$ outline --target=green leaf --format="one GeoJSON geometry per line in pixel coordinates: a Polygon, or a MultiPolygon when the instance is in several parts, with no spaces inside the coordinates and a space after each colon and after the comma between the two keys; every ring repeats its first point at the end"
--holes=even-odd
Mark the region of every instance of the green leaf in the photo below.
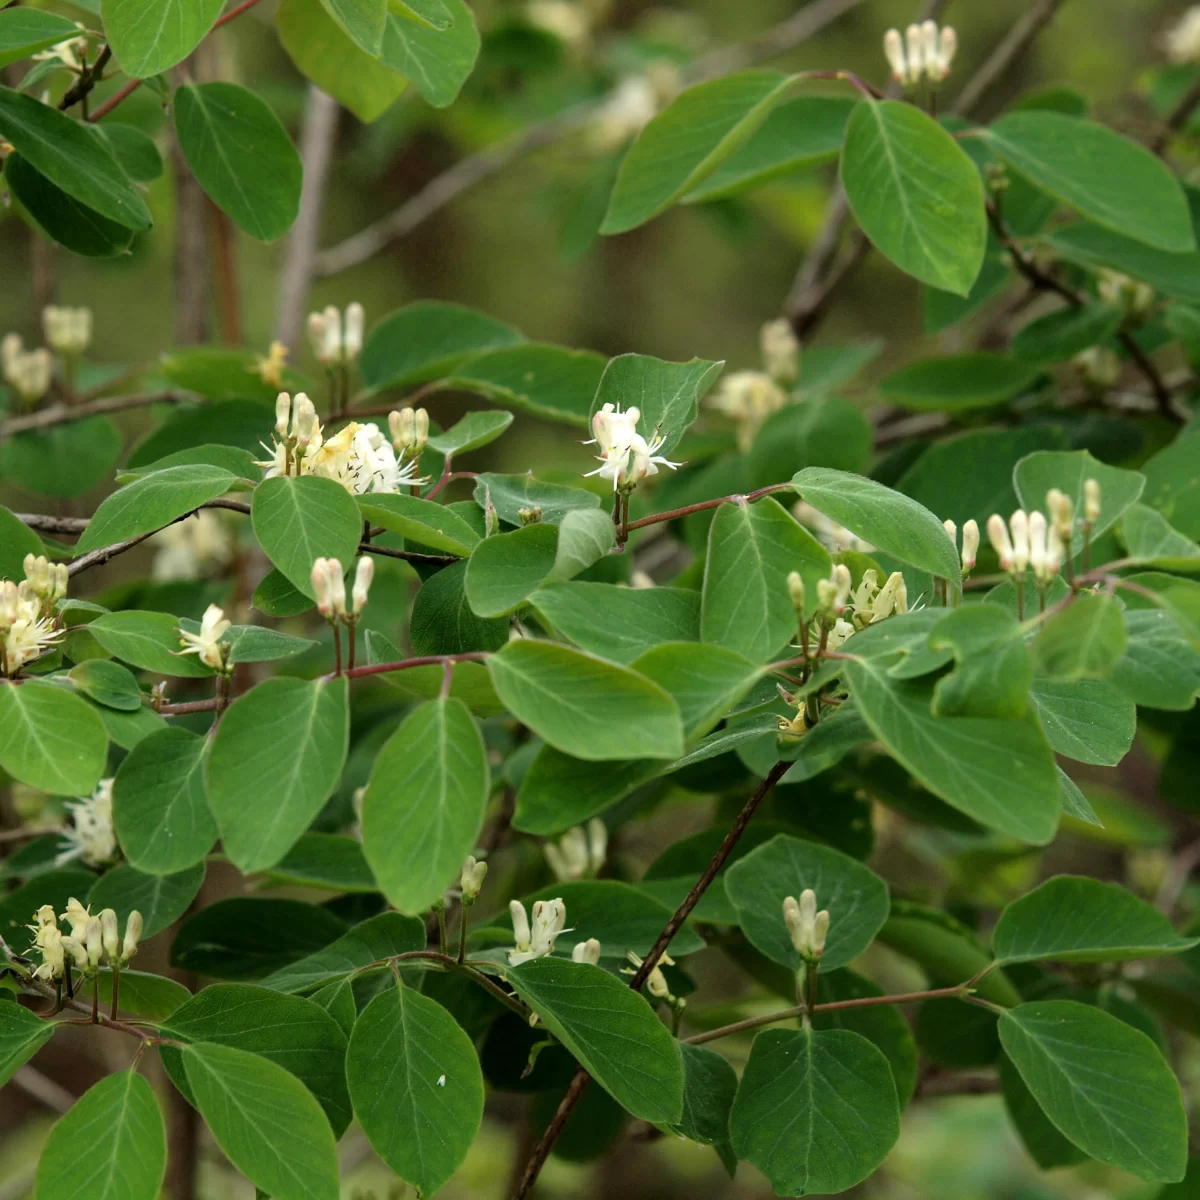
{"type": "Polygon", "coordinates": [[[889,909],[888,889],[881,879],[860,863],[835,849],[781,834],[740,859],[725,875],[726,892],[737,910],[741,927],[753,945],[774,961],[798,971],[802,961],[794,947],[784,919],[782,907],[785,896],[797,897],[809,887],[816,893],[818,907],[830,912],[830,930],[821,968],[830,972],[850,962],[867,948],[887,918],[889,909]]]}
{"type": "Polygon", "coordinates": [[[843,1030],[766,1030],[755,1038],[730,1115],[730,1133],[735,1154],[760,1168],[780,1196],[845,1192],[875,1172],[899,1137],[899,1106],[890,1068],[884,1054],[859,1034],[843,1030]]]}
{"type": "MultiPolygon", "coordinates": [[[[96,258],[109,258],[125,254],[133,243],[134,230],[110,220],[66,193],[14,152],[5,159],[5,183],[34,225],[50,238],[78,255],[96,258]]],[[[10,457],[12,442],[20,441],[29,447],[40,441],[54,440],[59,430],[52,429],[35,436],[17,435],[5,447],[4,459],[10,457]]],[[[79,469],[94,468],[94,464],[69,463],[68,478],[78,473],[79,469]]],[[[43,486],[62,487],[59,479],[42,480],[43,486]]]]}
{"type": "Polygon", "coordinates": [[[1197,249],[1186,198],[1175,176],[1161,160],[1145,148],[1099,124],[1053,112],[1011,112],[994,123],[982,135],[1000,157],[1023,173],[1033,184],[1097,224],[1161,250],[1178,254],[1197,249]]]}
{"type": "Polygon", "coordinates": [[[388,740],[376,759],[362,806],[363,849],[374,874],[388,900],[402,912],[419,913],[441,898],[475,845],[491,788],[484,741],[465,703],[454,699],[438,699],[415,708],[388,740]]]}
{"type": "Polygon", "coordinates": [[[319,988],[388,957],[426,948],[424,921],[392,912],[386,912],[355,925],[335,941],[321,949],[273,972],[262,980],[262,985],[282,992],[297,993],[319,988]]]}
{"type": "Polygon", "coordinates": [[[664,688],[679,705],[683,720],[685,741],[689,743],[710,731],[751,689],[761,676],[761,671],[736,653],[719,646],[682,643],[663,643],[645,652],[631,664],[633,669],[664,688]]]}
{"type": "Polygon", "coordinates": [[[541,958],[508,970],[508,979],[524,1002],[538,1014],[544,1024],[615,1100],[636,1117],[658,1124],[675,1124],[682,1118],[683,1074],[678,1046],[645,999],[612,975],[594,966],[555,958],[541,958]],[[630,1054],[630,1045],[637,1045],[637,1054],[630,1054]]]}
{"type": "MultiPolygon", "coordinates": [[[[626,951],[646,955],[670,919],[674,910],[630,884],[613,880],[558,881],[520,898],[529,911],[535,901],[561,898],[565,904],[569,923],[570,942],[564,932],[556,952],[569,958],[571,945],[594,938],[600,942],[602,958],[626,961],[626,951]]],[[[671,954],[681,957],[703,950],[706,944],[690,925],[684,924],[671,943],[671,954]]],[[[505,910],[494,923],[498,927],[511,929],[511,915],[505,910]]]]}
{"type": "MultiPolygon", "coordinates": [[[[453,667],[450,693],[451,697],[462,699],[473,712],[482,717],[493,716],[503,711],[503,707],[495,693],[486,665],[474,662],[458,662],[453,667]]],[[[444,670],[441,664],[385,674],[382,678],[391,686],[407,695],[426,700],[436,699],[441,695],[444,679],[444,670]]],[[[367,629],[366,634],[368,661],[372,663],[397,662],[406,656],[379,631],[367,629]]]]}
{"type": "Polygon", "coordinates": [[[11,8],[0,11],[0,67],[19,61],[59,42],[78,36],[78,28],[74,23],[59,15],[30,8],[11,8]]]}
{"type": "MultiPolygon", "coordinates": [[[[220,984],[206,987],[173,1012],[163,1024],[164,1035],[192,1043],[208,1043],[254,1053],[292,1074],[317,1098],[337,1137],[351,1121],[351,1105],[345,1079],[346,1036],[333,1018],[312,1000],[246,984],[220,984]]],[[[184,1073],[180,1050],[164,1046],[164,1065],[186,1096],[190,1077],[184,1073]]]]}
{"type": "Polygon", "coordinates": [[[208,1043],[187,1046],[182,1054],[187,1078],[200,1111],[219,1146],[235,1167],[262,1191],[281,1200],[338,1200],[338,1167],[335,1140],[328,1121],[314,1097],[296,1077],[273,1062],[245,1050],[208,1043]]]}
{"type": "Polygon", "coordinates": [[[346,932],[346,922],[325,909],[294,900],[266,898],[235,897],[206,906],[186,919],[171,946],[171,966],[220,979],[247,980],[262,978],[328,946],[346,932]]]}
{"type": "Polygon", "coordinates": [[[603,356],[587,350],[571,350],[550,344],[528,343],[495,349],[471,358],[448,374],[447,387],[484,396],[493,402],[512,406],[537,416],[583,428],[587,426],[591,403],[608,360],[603,356]]]}
{"type": "Polygon", "coordinates": [[[1079,876],[1063,875],[1054,877],[1005,908],[992,936],[995,959],[1000,963],[1052,960],[1067,962],[1122,962],[1176,954],[1200,944],[1200,939],[1180,936],[1165,916],[1121,886],[1079,876]]]}
{"type": "Polygon", "coordinates": [[[118,664],[105,659],[93,659],[78,664],[69,672],[68,677],[77,689],[99,704],[119,710],[128,712],[141,710],[144,700],[140,687],[131,672],[118,664]]]}
{"type": "Polygon", "coordinates": [[[298,153],[281,123],[267,104],[249,90],[233,83],[216,82],[196,85],[187,84],[175,90],[173,106],[175,127],[181,149],[198,183],[218,207],[244,232],[262,241],[273,241],[288,232],[298,213],[303,171],[298,153]]]}
{"type": "Polygon", "coordinates": [[[720,644],[739,653],[754,664],[765,662],[797,635],[797,620],[786,582],[789,572],[799,570],[814,604],[818,580],[829,576],[831,561],[827,551],[770,496],[749,505],[740,499],[720,506],[710,528],[702,599],[701,634],[704,641],[720,644]]]}
{"type": "Polygon", "coordinates": [[[371,392],[428,382],[449,375],[470,359],[486,351],[515,345],[525,340],[517,329],[488,315],[460,305],[434,301],[420,301],[403,307],[382,318],[367,336],[358,365],[364,382],[371,392]]]}
{"type": "MultiPolygon", "coordinates": [[[[144,440],[130,458],[129,466],[144,465],[171,451],[190,448],[206,442],[240,447],[260,456],[265,424],[279,390],[263,381],[257,369],[258,355],[250,351],[207,346],[180,348],[161,356],[158,363],[163,376],[178,387],[197,393],[216,404],[188,410],[166,421],[156,432],[144,440]]],[[[283,385],[298,391],[311,384],[307,377],[286,367],[282,373],[283,385]]]]}
{"type": "Polygon", "coordinates": [[[1033,652],[1040,672],[1051,680],[1062,681],[1104,678],[1126,650],[1127,639],[1120,602],[1113,596],[1085,592],[1077,596],[1061,611],[1044,623],[1033,644],[1033,652]]]}
{"type": "Polygon", "coordinates": [[[609,762],[603,771],[598,771],[593,763],[563,753],[548,744],[539,750],[520,782],[513,821],[515,827],[526,832],[545,835],[560,832],[601,812],[665,770],[663,762],[650,759],[609,762]]]}
{"type": "Polygon", "coordinates": [[[314,600],[297,589],[278,568],[272,568],[256,587],[252,600],[254,607],[269,616],[278,617],[294,616],[312,610],[314,606],[314,600]]]}
{"type": "Polygon", "coordinates": [[[205,877],[205,865],[201,863],[174,874],[145,874],[128,865],[123,864],[107,871],[90,890],[87,899],[98,909],[113,908],[122,918],[135,908],[142,913],[144,921],[143,939],[148,939],[168,928],[183,916],[199,892],[205,877]]]}
{"type": "Polygon", "coordinates": [[[589,652],[622,664],[628,664],[647,650],[664,642],[699,641],[700,594],[689,589],[662,587],[635,589],[612,584],[574,581],[541,587],[532,595],[531,601],[541,617],[559,634],[589,652]]]}
{"type": "Polygon", "coordinates": [[[537,523],[488,538],[479,543],[466,566],[464,581],[465,594],[471,610],[480,617],[491,618],[503,616],[515,610],[550,576],[556,561],[559,537],[557,527],[543,523],[537,523]]]}
{"type": "Polygon", "coordinates": [[[273,879],[344,892],[377,892],[378,888],[364,856],[361,843],[357,838],[340,834],[308,833],[303,835],[279,863],[269,870],[273,879]]]}
{"type": "Polygon", "coordinates": [[[931,713],[932,685],[926,680],[899,680],[891,677],[882,661],[858,657],[845,665],[859,711],[892,755],[930,791],[961,811],[988,826],[1037,845],[1047,843],[1055,833],[1061,803],[1053,754],[1032,711],[1021,721],[958,717],[934,717],[931,713]]]}
{"type": "Polygon", "coordinates": [[[875,481],[844,472],[811,466],[799,472],[792,482],[805,501],[867,542],[905,562],[956,583],[961,579],[961,569],[956,550],[938,517],[921,504],[875,481]]]}
{"type": "Polygon", "coordinates": [[[461,0],[442,0],[452,22],[445,30],[433,29],[415,18],[409,9],[387,12],[381,54],[382,61],[393,70],[410,80],[429,104],[438,108],[446,107],[455,100],[474,67],[480,48],[480,38],[471,9],[461,0]]]}
{"type": "Polygon", "coordinates": [[[886,402],[917,411],[956,411],[992,405],[1013,397],[1026,389],[1039,373],[1038,368],[1000,354],[973,352],[920,360],[906,365],[891,373],[877,384],[877,390],[886,402]]]}
{"type": "Polygon", "coordinates": [[[374,1150],[394,1172],[424,1195],[432,1194],[454,1174],[470,1148],[481,1123],[484,1099],[483,1078],[472,1041],[445,1008],[411,988],[396,984],[375,997],[356,1020],[346,1060],[346,1072],[356,1115],[374,1150]]]}
{"type": "Polygon", "coordinates": [[[70,691],[34,679],[21,683],[5,682],[0,685],[0,766],[16,780],[53,795],[82,796],[90,795],[105,769],[108,738],[95,709],[70,691]]]}
{"type": "Polygon", "coordinates": [[[136,667],[167,676],[202,678],[212,676],[213,672],[196,657],[180,653],[179,619],[169,614],[131,610],[104,614],[89,623],[88,632],[110,653],[136,667]]]}
{"type": "Polygon", "coordinates": [[[150,212],[102,138],[88,126],[31,97],[0,86],[0,133],[32,167],[69,196],[121,226],[135,230],[149,229],[153,223],[150,212]]]}
{"type": "Polygon", "coordinates": [[[1200,269],[1200,253],[1175,254],[1162,251],[1088,222],[1078,221],[1056,231],[1046,238],[1046,244],[1054,253],[1065,261],[1093,270],[1110,267],[1148,284],[1165,295],[1195,304],[1200,302],[1200,285],[1197,281],[1197,273],[1200,269]]]}
{"type": "Polygon", "coordinates": [[[1122,535],[1128,555],[1143,564],[1169,571],[1194,571],[1200,568],[1200,545],[1173,528],[1162,514],[1145,504],[1136,503],[1127,510],[1122,521],[1122,535]]]}
{"type": "Polygon", "coordinates": [[[101,503],[75,547],[77,554],[119,542],[163,527],[229,490],[237,478],[224,469],[202,465],[172,467],[143,476],[109,496],[101,503]]]}
{"type": "Polygon", "coordinates": [[[1125,315],[1119,309],[1100,303],[1089,302],[1077,308],[1069,307],[1038,317],[1021,328],[1011,339],[1010,351],[1015,358],[1038,365],[1066,362],[1091,347],[1105,345],[1119,331],[1125,315]]]}
{"type": "Polygon", "coordinates": [[[437,551],[466,557],[481,540],[478,533],[461,517],[446,506],[416,497],[398,494],[369,493],[358,498],[358,504],[364,518],[406,538],[437,551]]]}
{"type": "Polygon", "coordinates": [[[165,72],[188,56],[209,32],[222,11],[222,0],[102,0],[101,11],[106,37],[122,70],[132,77],[142,79],[165,72]]]}
{"type": "Polygon", "coordinates": [[[683,753],[683,734],[679,707],[664,689],[632,671],[557,644],[525,639],[511,642],[488,660],[488,668],[497,694],[513,715],[551,745],[568,754],[591,761],[633,758],[677,758],[683,753]]]}
{"type": "Polygon", "coordinates": [[[321,0],[322,6],[344,32],[360,47],[370,55],[378,56],[382,51],[385,23],[388,10],[387,0],[321,0]]]}
{"type": "MultiPolygon", "coordinates": [[[[120,971],[118,994],[120,1010],[155,1022],[161,1021],[192,996],[187,988],[167,976],[127,969],[120,971]]],[[[89,1000],[93,991],[98,984],[100,1006],[111,1008],[113,975],[111,969],[102,967],[95,981],[85,981],[82,988],[82,996],[89,1000]]]]}
{"type": "Polygon", "coordinates": [[[800,403],[790,404],[767,418],[750,448],[749,457],[752,484],[756,487],[768,486],[790,476],[805,466],[822,466],[857,472],[866,468],[873,442],[873,431],[861,411],[846,401],[834,396],[817,396],[800,403]]]}
{"type": "MultiPolygon", "coordinates": [[[[7,508],[0,506],[0,578],[18,581],[24,577],[23,561],[27,554],[39,555],[45,551],[36,533],[22,522],[7,508]]],[[[2,10],[6,12],[16,10],[2,10]]]]}
{"type": "Polygon", "coordinates": [[[554,566],[544,582],[551,584],[569,581],[605,557],[612,548],[615,540],[614,526],[609,514],[593,509],[578,509],[566,513],[558,526],[558,538],[554,566]]]}
{"type": "Polygon", "coordinates": [[[302,653],[318,644],[310,639],[296,637],[279,631],[261,626],[231,626],[222,639],[229,647],[229,664],[234,665],[245,663],[275,661],[302,653]]]}
{"type": "MultiPolygon", "coordinates": [[[[812,1022],[815,1030],[845,1029],[864,1037],[883,1053],[889,1064],[900,1105],[904,1106],[912,1096],[917,1081],[918,1063],[917,1048],[908,1022],[897,1007],[890,1005],[852,1007],[813,1015],[812,1022]]],[[[821,972],[818,985],[818,1004],[878,997],[884,994],[880,987],[848,968],[831,973],[821,972]]]]}
{"type": "Polygon", "coordinates": [[[715,1144],[727,1142],[729,1135],[729,1115],[738,1085],[738,1078],[733,1068],[722,1055],[705,1047],[683,1043],[680,1047],[684,1076],[683,1109],[682,1118],[674,1128],[681,1135],[701,1144],[715,1144]]]}
{"type": "Polygon", "coordinates": [[[997,1062],[999,1078],[1007,1112],[1026,1150],[1037,1165],[1043,1170],[1074,1165],[1087,1161],[1088,1156],[1064,1136],[1047,1117],[1024,1083],[1019,1073],[1006,1054],[1000,1054],[997,1062]]]}
{"type": "Polygon", "coordinates": [[[1146,479],[1145,502],[1162,513],[1175,529],[1192,539],[1200,539],[1200,482],[1195,469],[1195,457],[1200,448],[1200,433],[1184,433],[1169,445],[1150,458],[1142,468],[1146,479]]]}
{"type": "Polygon", "coordinates": [[[276,29],[281,43],[301,73],[351,111],[361,122],[371,123],[384,114],[407,87],[407,80],[358,46],[331,17],[320,0],[283,0],[276,14],[276,29]]]}
{"type": "Polygon", "coordinates": [[[953,137],[914,105],[892,101],[859,103],[849,119],[842,157],[841,178],[854,215],[874,245],[905,272],[930,285],[965,297],[982,268],[988,238],[980,173],[953,137]]]}
{"type": "Polygon", "coordinates": [[[1171,1182],[1184,1178],[1187,1161],[1187,1125],[1179,1085],[1152,1039],[1105,1011],[1073,1001],[1058,1000],[1018,1005],[999,1018],[1000,1040],[1026,1086],[1054,1125],[1089,1156],[1148,1180],[1171,1182]]]}
{"type": "Polygon", "coordinates": [[[55,1023],[43,1020],[16,1003],[0,1003],[0,1085],[7,1083],[21,1066],[27,1062],[52,1038],[56,1027],[55,1023]]]}
{"type": "Polygon", "coordinates": [[[1130,609],[1125,614],[1128,642],[1125,654],[1114,667],[1108,681],[1139,706],[1182,711],[1192,708],[1200,689],[1200,655],[1185,639],[1169,613],[1159,608],[1130,609]]]}
{"type": "Polygon", "coordinates": [[[413,650],[416,655],[437,655],[496,650],[508,641],[509,623],[506,619],[490,619],[477,617],[469,605],[465,590],[466,562],[459,562],[435,573],[422,586],[413,605],[409,633],[413,650]]]}
{"type": "Polygon", "coordinates": [[[140,183],[150,183],[160,178],[165,170],[162,157],[150,136],[135,126],[114,121],[96,125],[98,132],[105,138],[118,161],[131,180],[140,183]]]}
{"type": "Polygon", "coordinates": [[[344,678],[309,681],[281,677],[266,680],[241,696],[225,711],[213,741],[206,768],[207,795],[227,856],[244,873],[267,868],[279,862],[324,805],[340,777],[349,742],[348,681],[344,678]]]}
{"type": "Polygon", "coordinates": [[[146,1078],[133,1069],[114,1073],[92,1086],[54,1126],[41,1153],[36,1180],[37,1194],[47,1200],[157,1200],[167,1166],[166,1130],[158,1100],[146,1078]],[[81,1147],[87,1147],[86,1155],[79,1153],[81,1147]]]}
{"type": "Polygon", "coordinates": [[[656,430],[665,439],[658,453],[670,457],[697,416],[699,402],[715,382],[723,367],[723,363],[694,359],[686,363],[671,363],[645,355],[625,354],[610,360],[601,379],[591,410],[592,416],[607,403],[624,408],[637,407],[640,411],[639,429],[648,441],[656,430]]]}
{"type": "Polygon", "coordinates": [[[431,449],[447,456],[460,455],[487,445],[499,438],[511,425],[514,418],[510,412],[469,412],[445,432],[431,436],[428,443],[431,449]]]}
{"type": "Polygon", "coordinates": [[[520,510],[537,507],[542,509],[542,524],[559,525],[568,513],[574,510],[598,509],[601,505],[600,498],[596,493],[579,488],[537,480],[529,473],[522,475],[504,475],[484,473],[478,475],[474,496],[475,502],[483,508],[489,498],[501,520],[512,525],[521,525],[520,510]]]}
{"type": "Polygon", "coordinates": [[[1015,616],[1000,606],[985,603],[949,611],[934,627],[929,636],[928,645],[934,651],[952,648],[956,659],[956,669],[935,682],[932,711],[935,716],[1021,719],[1028,709],[1030,686],[1033,672],[1031,658],[1015,616]]]}
{"type": "Polygon", "coordinates": [[[251,518],[255,534],[268,557],[297,589],[312,598],[311,567],[317,557],[334,557],[348,569],[355,557],[362,530],[362,518],[355,500],[343,487],[332,480],[311,476],[297,477],[274,477],[259,484],[253,493],[251,518]]]}
{"type": "Polygon", "coordinates": [[[688,204],[709,201],[740,194],[783,176],[820,165],[836,158],[842,149],[847,123],[856,101],[839,97],[811,96],[786,102],[774,108],[763,123],[739,149],[702,182],[687,193],[680,202],[688,204]]]}
{"type": "Polygon", "coordinates": [[[1030,696],[1036,707],[1048,740],[1055,752],[1075,760],[1096,765],[1116,766],[1130,750],[1136,731],[1136,708],[1134,702],[1108,680],[1088,680],[1054,681],[1038,676],[1033,682],[1030,696]]]}
{"type": "MultiPolygon", "coordinates": [[[[121,456],[123,439],[111,419],[100,417],[56,426],[40,431],[31,431],[13,436],[0,445],[0,469],[7,481],[39,494],[71,499],[109,480],[112,470],[121,456]]],[[[5,179],[11,184],[11,158],[6,162],[5,179]]]]}
{"type": "Polygon", "coordinates": [[[778,72],[752,69],[687,88],[643,128],[623,159],[600,232],[604,234],[620,234],[647,222],[671,206],[715,172],[763,123],[770,112],[792,89],[792,79],[778,72]]]}

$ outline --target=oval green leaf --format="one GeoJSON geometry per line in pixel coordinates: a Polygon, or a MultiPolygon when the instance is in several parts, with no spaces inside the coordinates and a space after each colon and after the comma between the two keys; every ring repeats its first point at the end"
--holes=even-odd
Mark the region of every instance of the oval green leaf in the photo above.
{"type": "Polygon", "coordinates": [[[108,739],[103,725],[94,708],[70,691],[45,682],[30,680],[0,683],[0,766],[17,780],[53,795],[84,796],[91,794],[105,769],[108,739]]]}
{"type": "Polygon", "coordinates": [[[120,66],[130,76],[143,79],[162,73],[180,62],[191,53],[212,28],[223,7],[223,0],[102,0],[101,13],[106,36],[120,66]]]}

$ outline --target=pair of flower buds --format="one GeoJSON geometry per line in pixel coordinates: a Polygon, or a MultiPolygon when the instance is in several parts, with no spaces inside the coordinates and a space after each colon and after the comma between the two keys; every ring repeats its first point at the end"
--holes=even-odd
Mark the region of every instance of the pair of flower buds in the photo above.
{"type": "Polygon", "coordinates": [[[374,574],[374,560],[365,555],[358,558],[351,595],[351,606],[348,611],[344,573],[340,561],[335,558],[319,558],[314,561],[311,573],[311,581],[319,613],[332,623],[341,620],[349,624],[354,622],[365,606],[374,574]]]}
{"type": "Polygon", "coordinates": [[[884,39],[884,50],[896,82],[906,86],[917,85],[923,77],[936,85],[949,76],[952,61],[957,51],[957,34],[952,27],[946,26],[940,30],[935,20],[928,20],[922,23],[908,25],[903,39],[898,29],[888,29],[884,39]]]}
{"type": "Polygon", "coordinates": [[[364,313],[362,304],[355,302],[347,306],[344,317],[335,306],[327,306],[323,311],[311,313],[308,318],[307,329],[313,353],[319,363],[324,366],[349,365],[358,357],[363,345],[364,313]]]}
{"type": "Polygon", "coordinates": [[[826,910],[817,911],[815,892],[811,889],[804,889],[798,902],[794,896],[785,897],[782,905],[784,919],[794,948],[806,963],[814,964],[819,961],[824,951],[830,924],[830,913],[826,910]]]}
{"type": "Polygon", "coordinates": [[[280,392],[277,397],[275,431],[283,440],[305,449],[320,431],[320,426],[315,407],[306,393],[299,393],[293,398],[288,392],[280,392]]]}
{"type": "MultiPolygon", "coordinates": [[[[964,523],[962,530],[961,557],[961,569],[964,576],[968,575],[976,565],[978,548],[980,543],[980,531],[977,523],[973,518],[964,523]]],[[[942,522],[952,543],[957,546],[958,542],[958,532],[955,521],[948,519],[942,522]]]]}

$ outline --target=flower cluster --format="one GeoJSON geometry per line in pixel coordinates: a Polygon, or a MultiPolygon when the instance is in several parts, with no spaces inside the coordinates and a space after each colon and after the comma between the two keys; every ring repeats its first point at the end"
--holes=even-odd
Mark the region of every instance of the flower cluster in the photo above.
{"type": "MultiPolygon", "coordinates": [[[[864,571],[858,587],[853,589],[849,569],[843,564],[835,564],[829,578],[818,582],[817,591],[818,607],[815,619],[815,634],[820,637],[820,629],[824,626],[826,649],[836,649],[855,633],[871,624],[908,611],[907,587],[901,572],[892,572],[881,586],[874,568],[864,571]]],[[[788,576],[789,591],[794,605],[799,613],[804,613],[804,583],[797,572],[788,576]]]]}
{"type": "Polygon", "coordinates": [[[225,566],[233,556],[232,539],[226,525],[217,512],[203,508],[186,520],[177,522],[161,530],[155,537],[156,552],[151,569],[152,578],[158,582],[196,579],[225,566]]]}
{"type": "Polygon", "coordinates": [[[62,638],[63,632],[55,615],[57,602],[67,594],[68,570],[65,564],[52,564],[45,557],[27,554],[23,563],[25,578],[19,584],[6,580],[0,581],[0,674],[10,677],[51,648],[62,638]]]}
{"type": "Polygon", "coordinates": [[[45,396],[50,387],[53,375],[53,359],[49,349],[43,348],[25,351],[22,339],[18,334],[10,333],[0,340],[0,367],[4,380],[16,393],[24,405],[32,405],[45,396]]]}
{"type": "Polygon", "coordinates": [[[323,311],[311,313],[308,318],[307,327],[311,347],[318,362],[325,367],[348,366],[356,360],[362,349],[364,326],[364,311],[362,305],[356,302],[348,305],[343,316],[335,306],[328,306],[323,311]]]}
{"type": "Polygon", "coordinates": [[[597,446],[599,452],[596,457],[603,465],[586,475],[612,479],[614,491],[630,492],[645,477],[657,474],[658,464],[674,470],[681,465],[657,454],[666,441],[656,430],[649,442],[635,430],[641,414],[636,406],[624,411],[608,402],[592,418],[593,438],[583,444],[597,446]]]}
{"type": "Polygon", "coordinates": [[[65,806],[72,823],[62,830],[62,835],[70,845],[56,856],[56,865],[61,866],[73,861],[81,861],[91,866],[100,866],[113,860],[117,852],[117,842],[113,821],[113,777],[99,781],[91,796],[68,802],[65,806]]]}
{"type": "Polygon", "coordinates": [[[222,609],[215,604],[210,604],[203,615],[198,632],[194,633],[180,628],[179,633],[182,649],[179,654],[197,653],[201,662],[224,675],[231,669],[229,661],[231,646],[222,640],[231,627],[231,622],[226,618],[222,609]]]}
{"type": "Polygon", "coordinates": [[[312,475],[332,479],[354,494],[399,492],[400,488],[425,482],[417,475],[416,459],[405,463],[404,456],[410,443],[404,441],[400,459],[375,423],[350,422],[327,440],[312,403],[306,394],[298,393],[294,400],[286,393],[280,393],[276,406],[276,433],[280,436],[269,446],[263,443],[270,457],[255,464],[264,468],[264,477],[312,475]]]}
{"type": "Polygon", "coordinates": [[[908,25],[903,38],[897,29],[888,29],[884,39],[884,50],[896,82],[906,86],[916,86],[924,78],[937,85],[949,77],[951,64],[957,49],[957,36],[955,30],[948,26],[939,29],[936,21],[928,20],[920,24],[908,25]]]}
{"type": "Polygon", "coordinates": [[[319,613],[333,624],[339,621],[353,626],[365,606],[374,574],[374,560],[365,555],[358,559],[350,600],[350,607],[347,606],[344,572],[340,561],[334,558],[318,558],[314,562],[311,573],[311,581],[319,613]]]}
{"type": "Polygon", "coordinates": [[[65,356],[77,357],[87,351],[92,339],[93,314],[88,307],[70,307],[49,305],[42,310],[43,330],[46,343],[54,351],[65,356]]]}
{"type": "Polygon", "coordinates": [[[1103,302],[1122,311],[1130,323],[1141,324],[1151,315],[1155,302],[1155,291],[1150,285],[1136,280],[1125,274],[1109,269],[1101,269],[1097,282],[1097,292],[1103,302]]]}
{"type": "Polygon", "coordinates": [[[798,903],[794,896],[785,897],[782,907],[784,919],[794,948],[805,962],[811,964],[817,963],[823,954],[830,925],[830,913],[826,910],[817,911],[815,892],[811,889],[803,889],[798,903]]]}
{"type": "Polygon", "coordinates": [[[760,346],[764,370],[741,370],[725,377],[709,401],[710,406],[737,421],[738,446],[744,450],[749,448],[766,419],[789,402],[788,391],[795,383],[799,373],[800,344],[787,320],[780,319],[765,324],[760,331],[760,346]]]}
{"type": "Polygon", "coordinates": [[[576,826],[568,830],[559,840],[557,844],[547,842],[543,848],[548,863],[559,881],[568,881],[594,877],[604,865],[608,838],[607,828],[602,820],[594,817],[585,828],[576,826]]]}
{"type": "Polygon", "coordinates": [[[43,905],[34,915],[35,923],[27,927],[34,936],[31,948],[39,952],[43,961],[32,972],[35,979],[47,983],[62,979],[73,964],[87,977],[95,977],[103,960],[114,970],[122,970],[136,953],[143,929],[143,917],[137,909],[130,911],[122,938],[116,912],[109,907],[94,915],[75,898],[71,897],[63,914],[57,915],[52,905],[43,905]],[[59,921],[68,922],[70,933],[62,934],[59,921]]]}
{"type": "Polygon", "coordinates": [[[532,925],[529,915],[521,902],[516,900],[511,901],[509,906],[514,930],[514,948],[508,951],[508,964],[514,967],[533,959],[548,956],[554,952],[556,937],[564,931],[566,919],[565,905],[561,898],[550,900],[536,901],[532,907],[532,925]]]}

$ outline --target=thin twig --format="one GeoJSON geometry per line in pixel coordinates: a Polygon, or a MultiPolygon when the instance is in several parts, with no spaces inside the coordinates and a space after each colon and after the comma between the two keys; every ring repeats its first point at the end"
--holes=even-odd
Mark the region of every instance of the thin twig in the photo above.
{"type": "Polygon", "coordinates": [[[155,711],[164,716],[179,715],[210,711],[214,711],[219,707],[221,702],[219,696],[206,699],[187,702],[161,704],[155,711]]]}
{"type": "Polygon", "coordinates": [[[643,518],[629,523],[625,528],[629,531],[672,520],[717,507],[728,502],[742,501],[750,503],[774,492],[791,488],[791,483],[781,483],[767,486],[745,494],[735,494],[697,503],[643,518]]]}
{"type": "Polygon", "coordinates": [[[77,82],[67,91],[58,107],[62,112],[68,110],[75,104],[85,99],[102,79],[103,72],[112,56],[111,46],[105,44],[93,65],[84,71],[77,82]]]}
{"type": "Polygon", "coordinates": [[[11,418],[0,424],[0,439],[22,432],[42,429],[86,419],[90,417],[158,404],[174,404],[195,400],[196,396],[176,391],[108,397],[76,406],[59,403],[33,413],[11,418]]]}
{"type": "Polygon", "coordinates": [[[1200,103],[1200,77],[1195,82],[1167,117],[1164,130],[1155,140],[1150,148],[1161,157],[1175,134],[1182,130],[1200,103]]]}
{"type": "Polygon", "coordinates": [[[398,661],[360,666],[340,672],[344,677],[355,678],[395,672],[431,665],[452,666],[458,662],[483,661],[491,656],[491,652],[479,651],[447,655],[421,656],[398,661]]]}
{"type": "Polygon", "coordinates": [[[7,843],[31,840],[47,835],[61,834],[65,831],[59,826],[40,826],[0,831],[0,843],[7,843]]]}
{"type": "Polygon", "coordinates": [[[418,564],[434,566],[446,566],[461,560],[454,556],[426,554],[413,551],[393,549],[364,541],[358,545],[358,553],[369,553],[380,556],[394,558],[418,564]]]}

